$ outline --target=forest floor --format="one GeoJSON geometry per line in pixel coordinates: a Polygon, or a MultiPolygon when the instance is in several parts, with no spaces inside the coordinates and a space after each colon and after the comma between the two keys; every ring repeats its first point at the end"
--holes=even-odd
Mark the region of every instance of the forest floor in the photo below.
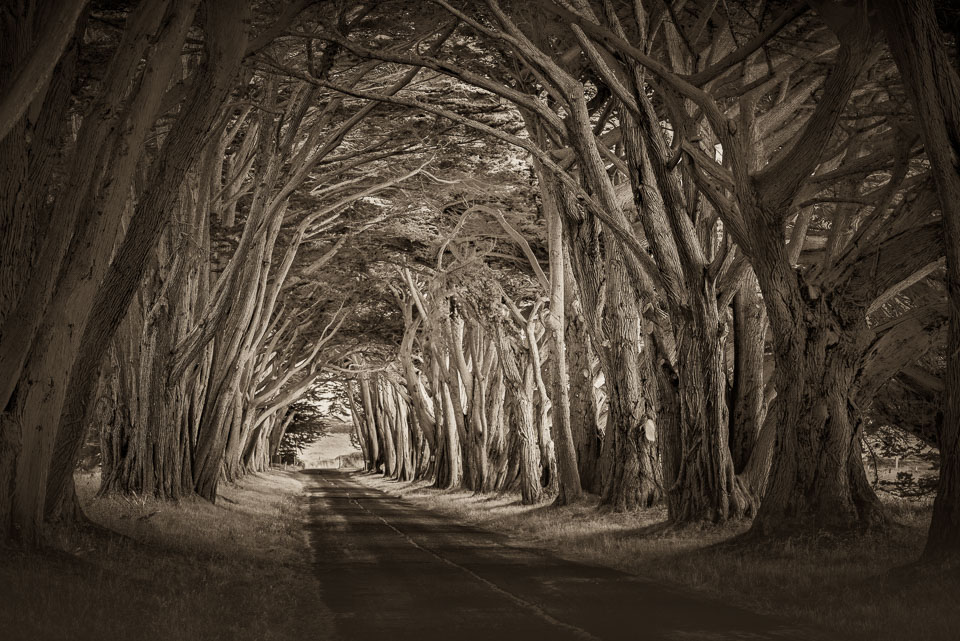
{"type": "Polygon", "coordinates": [[[176,503],[116,496],[93,498],[99,478],[92,474],[77,475],[78,494],[89,518],[107,530],[61,531],[39,552],[0,550],[0,636],[4,641],[39,640],[134,639],[140,641],[178,639],[251,641],[325,637],[331,620],[317,599],[317,581],[311,570],[311,552],[303,525],[307,510],[303,495],[303,476],[293,472],[273,471],[245,478],[236,485],[223,484],[216,505],[193,497],[176,503]]]}
{"type": "MultiPolygon", "coordinates": [[[[342,590],[331,592],[322,575],[344,558],[356,558],[360,525],[366,527],[370,514],[353,525],[317,504],[314,476],[293,472],[273,471],[222,486],[217,505],[193,497],[173,504],[146,498],[94,497],[98,481],[94,473],[77,475],[78,493],[89,517],[103,529],[60,531],[40,553],[0,549],[0,638],[4,641],[78,639],[227,639],[243,641],[301,638],[334,639],[345,616],[334,607],[348,595],[342,590]],[[344,531],[345,556],[317,548],[319,517],[344,531]]],[[[886,497],[892,523],[887,532],[853,539],[829,538],[746,545],[733,542],[746,525],[667,528],[662,509],[626,515],[599,512],[594,497],[572,507],[522,506],[517,495],[478,496],[466,491],[438,492],[423,482],[399,483],[368,474],[334,472],[375,492],[399,498],[412,509],[447,520],[438,527],[442,538],[461,526],[494,534],[513,550],[541,551],[562,560],[625,571],[670,593],[691,594],[827,631],[827,638],[926,641],[958,639],[960,576],[956,571],[910,566],[922,550],[930,504],[886,497]]],[[[434,575],[419,577],[424,566],[420,562],[401,577],[407,600],[421,582],[433,601],[438,593],[434,575]]],[[[380,576],[384,567],[361,560],[359,567],[380,576]]],[[[386,589],[386,583],[372,580],[357,588],[364,590],[386,589]]],[[[368,510],[384,510],[388,503],[367,497],[368,510]]],[[[529,564],[524,562],[507,572],[510,581],[529,564]]],[[[473,554],[471,545],[456,554],[473,554]]],[[[447,597],[461,598],[455,589],[447,597]]],[[[356,631],[356,618],[347,630],[356,631]]]]}
{"type": "Polygon", "coordinates": [[[929,517],[929,503],[885,497],[891,523],[886,532],[847,539],[824,536],[814,541],[799,539],[761,544],[738,543],[735,539],[747,529],[744,524],[679,528],[667,527],[665,511],[656,508],[628,515],[598,512],[596,497],[574,506],[522,506],[518,494],[478,495],[465,491],[442,492],[428,487],[427,482],[401,483],[357,472],[351,478],[366,487],[382,491],[461,522],[506,536],[511,544],[544,549],[570,560],[615,568],[674,587],[681,587],[752,610],[819,627],[839,639],[868,639],[882,641],[953,641],[960,637],[960,610],[955,606],[960,590],[960,572],[934,567],[911,566],[921,553],[929,517]]]}

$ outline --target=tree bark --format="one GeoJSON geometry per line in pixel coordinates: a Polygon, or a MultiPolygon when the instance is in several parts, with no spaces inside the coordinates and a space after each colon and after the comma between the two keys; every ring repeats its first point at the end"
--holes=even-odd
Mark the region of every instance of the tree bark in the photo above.
{"type": "Polygon", "coordinates": [[[508,386],[508,395],[512,406],[513,432],[517,435],[516,446],[519,450],[519,479],[522,504],[529,505],[539,503],[542,499],[542,489],[540,483],[540,473],[541,459],[536,436],[533,397],[535,388],[533,368],[528,350],[522,350],[527,354],[521,354],[521,349],[516,340],[510,341],[505,332],[505,328],[498,327],[498,345],[504,377],[508,386]]]}
{"type": "Polygon", "coordinates": [[[619,246],[607,247],[607,298],[603,324],[607,343],[601,350],[601,358],[606,364],[605,373],[609,410],[605,440],[612,439],[612,467],[607,474],[600,503],[620,513],[652,506],[663,497],[662,477],[656,449],[655,409],[646,390],[654,390],[656,383],[648,363],[649,350],[646,346],[641,354],[638,348],[642,323],[635,291],[630,285],[626,271],[625,259],[619,246]]]}
{"type": "Polygon", "coordinates": [[[560,505],[576,502],[583,494],[571,421],[570,385],[565,336],[565,283],[566,261],[564,255],[563,229],[554,181],[546,179],[547,173],[536,163],[539,179],[547,183],[541,191],[544,203],[543,208],[547,226],[550,275],[549,308],[544,322],[550,339],[551,351],[549,361],[551,369],[552,407],[551,413],[552,419],[551,432],[555,446],[559,476],[559,492],[555,504],[560,505]]]}
{"type": "Polygon", "coordinates": [[[855,311],[837,315],[815,286],[804,283],[802,275],[791,268],[779,243],[765,254],[772,259],[757,260],[754,265],[766,301],[774,301],[770,318],[777,368],[774,376],[777,393],[771,412],[779,418],[774,454],[768,485],[751,531],[757,534],[794,535],[799,532],[823,529],[838,530],[872,526],[882,522],[883,517],[872,489],[859,482],[862,472],[857,435],[860,418],[854,398],[854,385],[862,354],[856,338],[866,318],[855,311]]]}
{"type": "Polygon", "coordinates": [[[24,25],[38,25],[37,33],[32,34],[32,45],[14,65],[15,74],[0,85],[0,142],[4,139],[22,117],[30,105],[43,91],[49,83],[55,67],[73,35],[76,24],[87,4],[87,0],[48,0],[26,3],[29,8],[27,15],[10,16],[24,25]]]}
{"type": "Polygon", "coordinates": [[[376,422],[373,405],[373,398],[371,393],[368,375],[362,373],[359,378],[359,384],[361,392],[361,399],[363,410],[363,414],[369,455],[367,471],[374,472],[381,471],[382,461],[380,443],[376,426],[376,422]]]}
{"type": "Polygon", "coordinates": [[[764,347],[766,331],[766,319],[765,308],[757,290],[756,280],[752,272],[734,297],[733,310],[734,358],[730,418],[730,448],[736,473],[741,474],[747,465],[760,432],[764,414],[764,347]]]}
{"type": "MultiPolygon", "coordinates": [[[[570,375],[570,403],[571,425],[577,453],[578,470],[584,490],[599,495],[601,488],[599,468],[602,437],[597,422],[598,409],[594,385],[593,362],[592,350],[579,303],[575,298],[572,286],[568,283],[566,323],[566,336],[568,367],[570,375]]],[[[573,278],[571,269],[567,281],[573,278]]]]}
{"type": "Polygon", "coordinates": [[[886,34],[890,50],[899,69],[908,96],[916,112],[937,189],[945,236],[949,329],[947,342],[942,425],[939,436],[940,458],[940,475],[932,519],[924,555],[929,558],[960,554],[960,77],[949,56],[939,29],[931,0],[882,0],[878,14],[886,34]]]}
{"type": "MultiPolygon", "coordinates": [[[[179,61],[182,43],[196,6],[189,1],[175,6],[168,21],[161,26],[158,40],[137,92],[132,95],[128,107],[136,112],[117,141],[116,155],[108,165],[116,173],[92,199],[103,215],[86,217],[75,233],[50,302],[23,370],[11,411],[13,424],[20,425],[21,448],[17,460],[10,517],[0,514],[0,520],[11,524],[3,529],[30,544],[37,542],[45,505],[52,452],[72,370],[79,362],[88,372],[85,391],[88,396],[93,372],[100,360],[91,363],[85,356],[78,359],[78,351],[88,346],[80,340],[86,329],[97,330],[103,298],[95,300],[125,214],[129,183],[137,161],[129,155],[141,153],[140,147],[151,126],[167,83],[179,61]]],[[[97,343],[99,360],[122,314],[122,310],[114,324],[105,323],[107,340],[97,343]]],[[[122,299],[112,310],[124,309],[130,298],[122,299]]],[[[83,412],[77,412],[74,420],[82,420],[83,412]]],[[[67,198],[76,200],[77,194],[70,193],[67,198]]]]}

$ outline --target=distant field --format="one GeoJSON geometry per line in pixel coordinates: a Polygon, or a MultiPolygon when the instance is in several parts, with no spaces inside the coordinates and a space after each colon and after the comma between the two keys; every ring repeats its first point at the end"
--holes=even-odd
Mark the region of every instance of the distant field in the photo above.
{"type": "Polygon", "coordinates": [[[336,460],[340,457],[344,457],[359,454],[360,450],[351,444],[349,432],[353,430],[350,424],[346,422],[347,432],[340,431],[341,425],[336,430],[330,429],[331,433],[305,448],[300,457],[306,468],[327,467],[338,467],[336,460]]]}
{"type": "Polygon", "coordinates": [[[348,434],[352,433],[354,429],[352,423],[348,421],[329,420],[328,423],[328,429],[331,434],[348,434]]]}

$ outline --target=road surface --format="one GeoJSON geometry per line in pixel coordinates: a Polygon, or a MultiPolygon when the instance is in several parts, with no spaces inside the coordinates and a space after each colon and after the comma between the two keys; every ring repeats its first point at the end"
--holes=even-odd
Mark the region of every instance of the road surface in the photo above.
{"type": "Polygon", "coordinates": [[[617,639],[645,641],[808,640],[817,637],[784,622],[713,601],[615,570],[572,562],[538,550],[511,546],[503,537],[462,524],[379,491],[361,486],[348,473],[335,470],[311,470],[309,483],[310,519],[308,527],[323,603],[334,613],[336,629],[342,640],[495,641],[522,640],[617,639]]]}

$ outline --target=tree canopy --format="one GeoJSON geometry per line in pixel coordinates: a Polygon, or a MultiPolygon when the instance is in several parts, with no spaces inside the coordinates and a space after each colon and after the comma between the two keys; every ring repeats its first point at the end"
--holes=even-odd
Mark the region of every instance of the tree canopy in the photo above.
{"type": "Polygon", "coordinates": [[[482,492],[517,490],[525,503],[571,503],[592,492],[606,509],[628,511],[663,503],[673,523],[751,519],[753,536],[883,527],[887,516],[864,467],[864,434],[900,430],[940,450],[940,475],[928,554],[960,550],[960,88],[957,13],[951,4],[920,0],[855,3],[820,1],[483,0],[292,2],[169,0],[116,3],[29,0],[0,13],[0,163],[4,250],[0,253],[1,533],[31,545],[50,520],[80,518],[71,473],[92,430],[102,444],[102,490],[216,499],[218,484],[269,466],[291,425],[310,424],[310,397],[319,384],[338,386],[368,470],[482,492]]]}

